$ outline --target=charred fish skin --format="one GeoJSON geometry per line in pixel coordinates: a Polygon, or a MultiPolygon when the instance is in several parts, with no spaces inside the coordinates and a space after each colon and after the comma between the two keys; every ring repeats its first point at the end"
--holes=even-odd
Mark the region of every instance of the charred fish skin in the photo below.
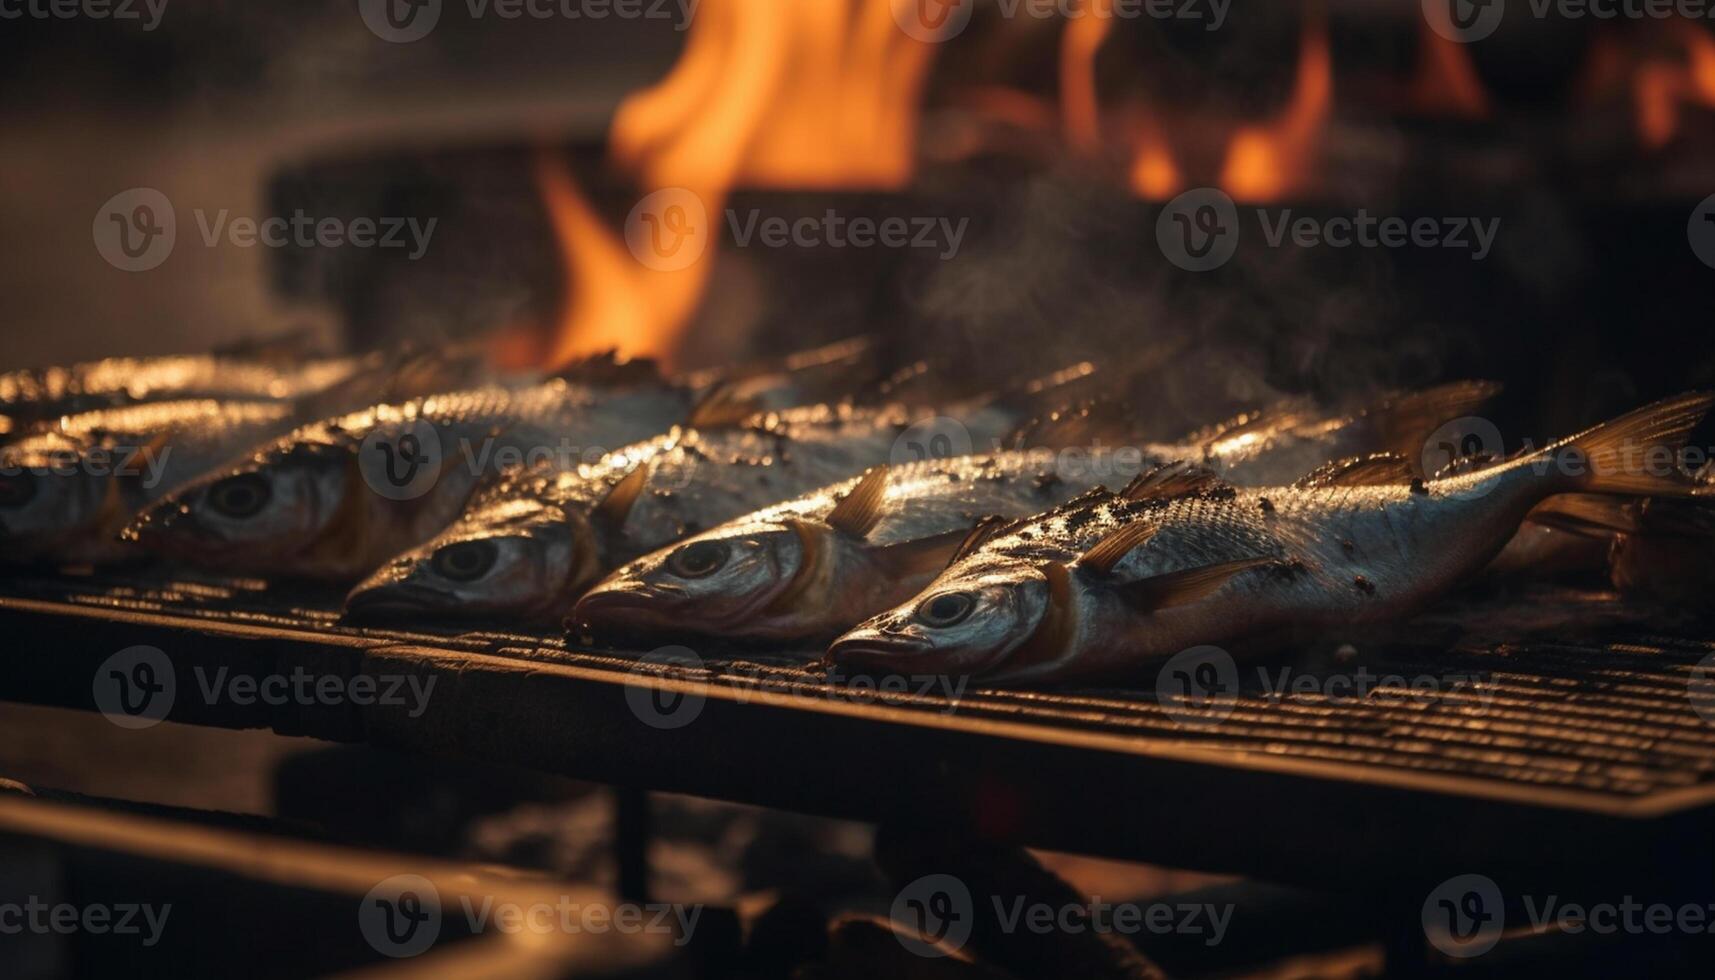
{"type": "Polygon", "coordinates": [[[123,560],[129,553],[116,539],[131,515],[198,475],[294,423],[294,409],[289,403],[200,400],[150,403],[96,410],[63,418],[0,447],[0,562],[94,564],[123,560]]]}
{"type": "Polygon", "coordinates": [[[138,515],[126,531],[126,538],[157,554],[222,571],[350,583],[367,575],[394,555],[442,530],[457,516],[477,485],[523,459],[596,456],[670,427],[690,409],[691,395],[677,386],[646,386],[604,390],[559,380],[524,389],[493,387],[426,397],[400,404],[379,406],[305,426],[253,452],[239,462],[206,475],[138,515]]]}
{"type": "Polygon", "coordinates": [[[1407,615],[1484,566],[1505,544],[1534,506],[1557,492],[1684,495],[1691,487],[1683,475],[1642,472],[1625,457],[1640,448],[1679,445],[1715,399],[1700,392],[1655,404],[1527,457],[1443,480],[1374,486],[1318,485],[1246,490],[1214,485],[1189,496],[1099,503],[1024,526],[952,568],[915,599],[848,632],[829,649],[833,662],[858,667],[965,672],[1002,685],[1130,677],[1191,646],[1228,644],[1282,628],[1387,620],[1407,615]]]}
{"type": "Polygon", "coordinates": [[[835,516],[864,483],[853,479],[754,513],[625,566],[583,597],[571,621],[613,631],[690,633],[732,639],[782,641],[825,640],[906,599],[929,583],[980,517],[1024,518],[1103,485],[1122,486],[1142,472],[1176,459],[1199,459],[1234,482],[1245,483],[1284,473],[1297,477],[1328,461],[1327,453],[1408,448],[1415,454],[1434,428],[1473,409],[1497,391],[1488,382],[1461,382],[1391,397],[1353,413],[1327,413],[1301,402],[1284,404],[1221,424],[1178,443],[1150,445],[1134,450],[1098,446],[1101,441],[1124,438],[1130,412],[1109,421],[1088,407],[1027,423],[1020,439],[1074,438],[1098,443],[1071,455],[1026,450],[893,467],[880,477],[886,485],[861,527],[835,516]],[[691,576],[679,563],[694,554],[705,556],[691,576]],[[710,556],[719,556],[719,567],[706,568],[710,556]]]}
{"type": "MultiPolygon", "coordinates": [[[[682,429],[616,452],[604,461],[569,472],[530,474],[479,496],[448,532],[389,562],[348,596],[348,612],[391,614],[411,611],[456,616],[522,616],[558,622],[585,589],[619,564],[764,505],[851,477],[888,460],[899,437],[921,414],[899,406],[865,407],[841,404],[813,406],[759,415],[743,425],[710,429],[682,429]],[[484,548],[481,572],[449,576],[456,556],[484,548]],[[516,567],[519,561],[535,564],[529,571],[516,567]]],[[[1004,408],[985,404],[962,413],[974,438],[1000,440],[1017,425],[1018,416],[1004,408]]]]}

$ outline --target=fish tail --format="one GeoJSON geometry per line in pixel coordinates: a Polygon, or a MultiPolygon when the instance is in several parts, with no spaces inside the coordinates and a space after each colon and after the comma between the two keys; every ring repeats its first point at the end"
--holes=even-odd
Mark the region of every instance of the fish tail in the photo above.
{"type": "Polygon", "coordinates": [[[1715,406],[1715,392],[1702,391],[1671,397],[1631,412],[1542,450],[1567,478],[1571,488],[1590,493],[1642,496],[1690,496],[1698,488],[1695,477],[1682,463],[1681,453],[1693,432],[1715,406]]]}

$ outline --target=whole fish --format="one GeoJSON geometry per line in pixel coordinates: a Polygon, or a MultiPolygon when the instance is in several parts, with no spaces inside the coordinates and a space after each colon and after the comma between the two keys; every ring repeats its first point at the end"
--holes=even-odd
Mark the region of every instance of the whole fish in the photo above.
{"type": "Polygon", "coordinates": [[[917,597],[841,636],[828,650],[833,664],[861,669],[973,675],[994,683],[1040,683],[1138,676],[1193,646],[1244,644],[1301,627],[1322,628],[1402,617],[1479,571],[1509,540],[1531,509],[1551,495],[1568,492],[1676,496],[1691,492],[1692,480],[1671,466],[1659,473],[1637,463],[1660,447],[1678,448],[1715,402],[1715,395],[1696,393],[1666,400],[1528,455],[1473,472],[1425,481],[1390,459],[1359,460],[1334,466],[1293,487],[1239,490],[1184,463],[1141,477],[1127,493],[1064,508],[1003,530],[947,570],[917,597]]]}
{"type": "Polygon", "coordinates": [[[0,447],[0,560],[9,563],[57,562],[81,564],[117,560],[126,554],[116,537],[134,513],[199,474],[292,424],[296,407],[287,402],[193,400],[161,402],[91,411],[69,416],[0,447]]]}
{"type": "Polygon", "coordinates": [[[204,476],[137,515],[124,537],[157,554],[205,567],[237,573],[350,582],[362,578],[392,556],[446,528],[481,483],[508,467],[536,461],[571,461],[600,458],[606,452],[668,429],[689,415],[696,397],[689,388],[661,380],[624,379],[612,388],[559,379],[527,388],[492,387],[437,395],[367,409],[306,425],[251,451],[241,459],[204,476]]]}
{"type": "MultiPolygon", "coordinates": [[[[1296,477],[1333,457],[1403,445],[1417,451],[1436,426],[1470,411],[1495,390],[1489,383],[1468,382],[1388,399],[1358,412],[1318,415],[1302,405],[1287,405],[1252,415],[1175,445],[1154,444],[1131,450],[1111,447],[1075,454],[1021,451],[929,461],[879,470],[758,511],[627,564],[581,598],[570,621],[599,633],[690,634],[774,641],[825,640],[914,595],[934,578],[980,521],[1022,518],[1062,504],[1111,480],[1118,487],[1141,472],[1181,458],[1200,460],[1235,484],[1265,483],[1284,472],[1296,477]]],[[[1059,433],[1100,442],[1085,418],[1074,415],[1061,421],[1059,433]]],[[[1025,439],[1045,437],[1043,426],[1026,430],[1025,439]]]]}
{"type": "Polygon", "coordinates": [[[295,401],[337,386],[374,367],[376,358],[350,357],[314,358],[286,365],[277,358],[230,355],[187,355],[146,358],[115,358],[60,367],[0,373],[0,414],[11,418],[14,428],[21,432],[28,424],[88,411],[156,401],[295,401]]]}
{"type": "MultiPolygon", "coordinates": [[[[520,474],[479,497],[461,518],[441,536],[394,559],[349,595],[347,611],[366,616],[419,614],[523,617],[555,622],[567,613],[580,593],[620,563],[775,500],[796,495],[887,461],[902,435],[922,414],[900,406],[874,408],[843,405],[811,407],[764,414],[738,426],[681,430],[625,448],[599,463],[560,473],[538,470],[520,474]]],[[[960,411],[966,427],[976,440],[999,440],[1017,427],[1021,415],[998,401],[960,411]]]]}

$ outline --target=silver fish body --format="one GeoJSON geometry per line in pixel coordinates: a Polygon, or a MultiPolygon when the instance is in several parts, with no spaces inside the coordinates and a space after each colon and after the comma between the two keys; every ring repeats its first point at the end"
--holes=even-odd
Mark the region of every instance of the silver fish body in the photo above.
{"type": "Polygon", "coordinates": [[[0,554],[6,562],[96,563],[120,559],[127,553],[116,538],[133,513],[260,440],[277,434],[294,423],[294,408],[289,403],[197,400],[160,402],[91,411],[66,417],[0,447],[0,554]]]}
{"type": "Polygon", "coordinates": [[[351,582],[363,577],[391,556],[439,532],[456,517],[476,487],[507,468],[542,459],[556,465],[592,458],[671,427],[691,409],[692,393],[674,384],[646,384],[607,389],[559,380],[527,388],[494,387],[438,395],[368,409],[302,427],[205,476],[140,514],[125,535],[157,554],[230,572],[351,582]]]}
{"type": "MultiPolygon", "coordinates": [[[[1356,412],[1329,414],[1294,402],[1225,423],[1178,443],[1137,447],[1086,445],[1072,451],[1019,451],[890,468],[872,523],[855,530],[830,521],[861,481],[847,481],[751,514],[675,546],[631,562],[584,596],[574,612],[573,620],[601,632],[674,633],[775,641],[826,639],[911,597],[941,571],[979,518],[1024,518],[1103,485],[1120,488],[1144,471],[1174,460],[1195,459],[1239,485],[1288,482],[1340,455],[1382,449],[1403,442],[1418,447],[1433,428],[1492,395],[1493,385],[1468,381],[1389,399],[1356,412]],[[688,576],[681,564],[688,553],[720,560],[716,569],[699,562],[688,576]]],[[[1097,444],[1124,434],[1094,413],[1066,414],[1026,427],[1021,439],[1066,438],[1097,444]]]]}
{"type": "Polygon", "coordinates": [[[1316,485],[1242,490],[1214,485],[1187,495],[1133,500],[1113,497],[1066,508],[1017,526],[947,570],[916,598],[845,633],[828,651],[831,661],[858,668],[975,675],[996,683],[1037,683],[1119,677],[1133,680],[1178,652],[1200,645],[1226,646],[1288,629],[1396,619],[1408,614],[1481,569],[1506,544],[1527,514],[1550,495],[1568,493],[1687,493],[1688,481],[1679,474],[1642,473],[1622,458],[1628,447],[1677,445],[1711,406],[1709,395],[1691,395],[1660,403],[1519,460],[1446,479],[1377,486],[1316,485]]]}
{"type": "Polygon", "coordinates": [[[335,387],[373,366],[369,359],[354,357],[317,358],[290,365],[270,359],[215,355],[184,355],[147,358],[115,358],[60,367],[0,373],[0,413],[11,417],[18,432],[31,423],[89,411],[158,401],[292,401],[335,387]]]}
{"type": "MultiPolygon", "coordinates": [[[[920,416],[899,406],[871,408],[843,405],[810,407],[765,414],[743,425],[704,430],[685,429],[620,450],[604,461],[569,472],[523,473],[479,497],[447,532],[389,563],[351,593],[347,606],[353,613],[513,616],[555,621],[564,616],[582,591],[619,564],[777,500],[793,497],[888,461],[901,435],[920,416]]],[[[961,414],[974,439],[999,440],[1018,424],[1015,414],[1001,407],[974,407],[961,414]]]]}

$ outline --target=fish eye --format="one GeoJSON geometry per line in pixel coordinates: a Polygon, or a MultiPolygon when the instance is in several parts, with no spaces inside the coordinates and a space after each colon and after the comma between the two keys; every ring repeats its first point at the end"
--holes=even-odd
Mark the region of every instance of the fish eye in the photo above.
{"type": "Polygon", "coordinates": [[[0,475],[0,508],[17,508],[25,506],[35,498],[37,491],[37,483],[33,473],[22,471],[15,474],[0,475]]]}
{"type": "Polygon", "coordinates": [[[667,569],[681,578],[700,578],[713,574],[725,565],[730,555],[730,546],[721,541],[703,541],[688,545],[674,552],[667,561],[667,569]]]}
{"type": "Polygon", "coordinates": [[[469,582],[477,580],[493,569],[499,557],[499,547],[491,540],[472,540],[449,545],[438,550],[432,560],[433,571],[445,578],[457,582],[469,582]]]}
{"type": "Polygon", "coordinates": [[[214,510],[224,516],[235,519],[243,519],[255,516],[265,508],[271,499],[271,489],[267,481],[258,474],[246,473],[224,479],[214,484],[209,490],[207,500],[214,510]]]}
{"type": "Polygon", "coordinates": [[[956,625],[969,617],[977,605],[975,597],[969,593],[961,592],[948,592],[932,596],[920,603],[915,613],[917,619],[927,625],[940,628],[956,625]]]}

